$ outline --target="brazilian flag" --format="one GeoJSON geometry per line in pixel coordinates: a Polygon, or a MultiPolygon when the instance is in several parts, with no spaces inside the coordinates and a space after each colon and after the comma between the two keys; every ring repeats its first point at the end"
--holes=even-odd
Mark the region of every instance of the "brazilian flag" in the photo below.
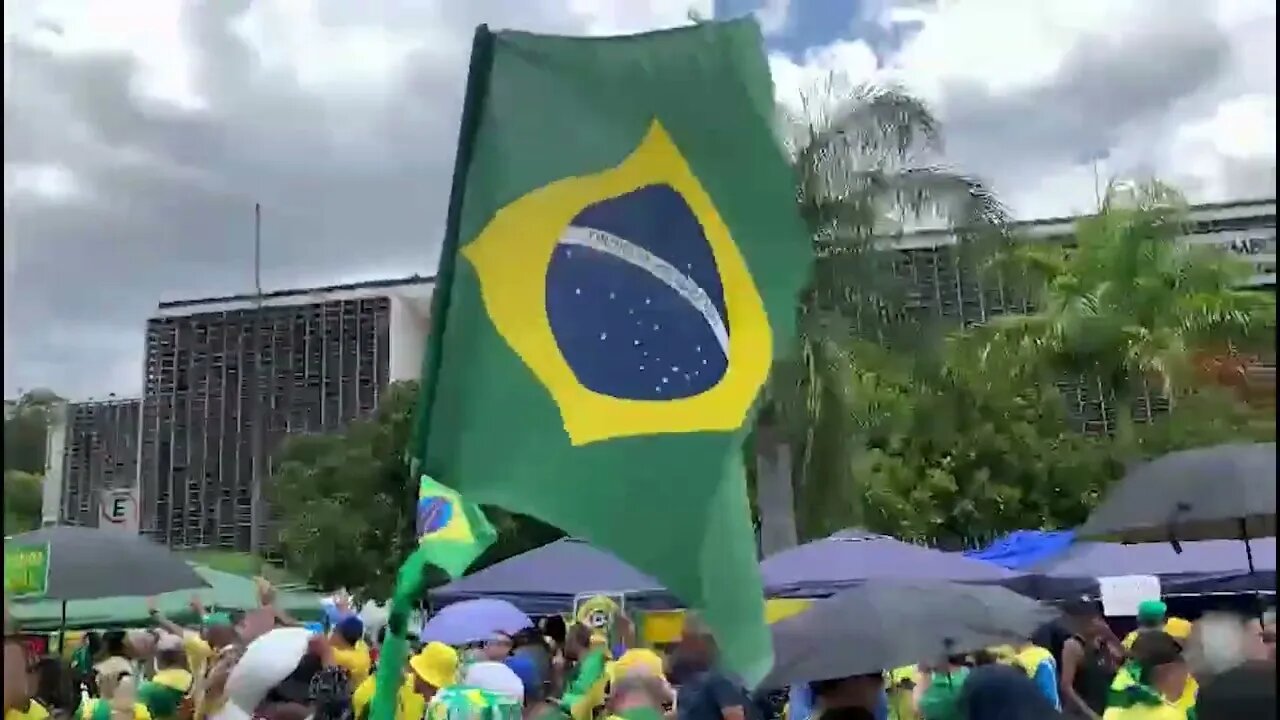
{"type": "Polygon", "coordinates": [[[465,571],[496,539],[496,532],[478,507],[466,502],[454,491],[424,475],[420,477],[416,517],[416,523],[420,546],[432,564],[444,570],[453,578],[460,577],[465,571]]]}
{"type": "Polygon", "coordinates": [[[626,37],[586,39],[479,30],[475,39],[427,362],[415,452],[424,471],[472,501],[535,516],[616,556],[657,579],[704,618],[719,640],[723,658],[748,684],[760,679],[770,667],[771,653],[742,461],[742,441],[774,357],[792,338],[795,302],[810,262],[808,236],[795,208],[793,177],[773,132],[774,95],[760,33],[753,20],[744,19],[626,37]]]}

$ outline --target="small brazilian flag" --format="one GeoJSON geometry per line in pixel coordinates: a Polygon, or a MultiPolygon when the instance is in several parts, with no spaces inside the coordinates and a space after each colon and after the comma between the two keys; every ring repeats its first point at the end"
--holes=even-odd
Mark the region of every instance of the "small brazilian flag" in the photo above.
{"type": "Polygon", "coordinates": [[[466,570],[495,540],[497,533],[479,508],[462,500],[458,493],[423,475],[420,480],[416,516],[416,524],[421,548],[430,563],[442,569],[453,578],[461,577],[466,570]]]}
{"type": "Polygon", "coordinates": [[[748,18],[628,37],[585,39],[478,30],[474,46],[434,314],[436,322],[426,367],[416,453],[423,469],[473,501],[535,516],[612,553],[660,581],[705,619],[719,640],[723,658],[748,683],[761,679],[772,663],[742,460],[742,441],[776,353],[792,338],[797,294],[808,273],[810,243],[795,206],[793,177],[773,132],[774,96],[759,28],[748,18]]]}

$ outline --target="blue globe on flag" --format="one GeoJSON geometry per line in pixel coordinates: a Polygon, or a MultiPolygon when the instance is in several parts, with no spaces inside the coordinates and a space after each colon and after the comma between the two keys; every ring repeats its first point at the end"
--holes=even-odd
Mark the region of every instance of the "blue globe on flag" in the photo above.
{"type": "Polygon", "coordinates": [[[417,512],[417,523],[419,536],[429,535],[439,531],[448,526],[452,518],[454,510],[453,503],[447,498],[436,496],[429,496],[419,498],[417,512]]]}

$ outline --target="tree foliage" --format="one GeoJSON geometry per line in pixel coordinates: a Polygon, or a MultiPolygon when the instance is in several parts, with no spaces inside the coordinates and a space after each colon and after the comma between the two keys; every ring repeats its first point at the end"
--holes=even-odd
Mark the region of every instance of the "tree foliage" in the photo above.
{"type": "MultiPolygon", "coordinates": [[[[1165,184],[1154,182],[1110,188],[1099,214],[1078,221],[1073,247],[1029,243],[1015,247],[1011,260],[1040,280],[1036,313],[999,317],[973,334],[984,357],[1016,357],[1045,381],[1081,376],[1098,380],[1104,393],[1115,398],[1117,406],[1128,408],[1146,392],[1161,394],[1176,403],[1180,396],[1203,384],[1202,358],[1205,353],[1231,353],[1273,341],[1276,321],[1274,294],[1240,288],[1253,272],[1250,265],[1217,246],[1181,243],[1188,228],[1188,208],[1181,195],[1165,184]]],[[[1122,411],[1117,418],[1120,430],[1132,433],[1131,413],[1122,411]]]]}
{"type": "Polygon", "coordinates": [[[49,390],[33,390],[22,395],[8,411],[4,421],[4,469],[40,474],[44,472],[46,467],[47,436],[50,419],[49,414],[50,408],[62,399],[49,390]]]}
{"type": "Polygon", "coordinates": [[[1082,521],[1098,497],[1130,462],[1180,449],[1225,442],[1275,439],[1274,411],[1245,405],[1232,390],[1184,368],[1206,350],[1233,347],[1274,331],[1274,306],[1270,298],[1238,289],[1240,265],[1224,252],[1176,243],[1181,208],[1153,198],[1176,198],[1160,186],[1149,186],[1132,205],[1107,204],[1099,216],[1081,221],[1076,249],[1013,245],[1011,251],[1039,288],[1040,313],[998,319],[968,331],[954,332],[932,352],[906,353],[897,347],[856,339],[843,348],[855,360],[840,387],[839,405],[844,411],[850,482],[824,484],[818,502],[801,506],[802,517],[814,535],[855,524],[905,537],[935,542],[973,541],[1018,528],[1067,527],[1082,521]],[[1174,409],[1118,435],[1086,434],[1068,415],[1059,387],[1064,377],[1101,374],[1105,390],[1131,401],[1136,393],[1150,386],[1168,393],[1174,409]]]}
{"type": "Polygon", "coordinates": [[[6,536],[34,530],[40,527],[42,519],[42,475],[18,470],[5,470],[4,475],[4,532],[6,536]]]}
{"type": "Polygon", "coordinates": [[[915,357],[935,353],[941,333],[935,317],[912,311],[911,283],[894,271],[901,253],[885,247],[882,238],[903,228],[923,223],[957,228],[966,262],[979,262],[1002,239],[1008,218],[1004,206],[980,181],[939,163],[943,150],[941,125],[922,102],[892,87],[852,86],[833,80],[807,100],[800,117],[784,117],[784,141],[792,158],[798,208],[809,229],[815,257],[811,278],[797,302],[797,344],[774,368],[760,416],[759,452],[770,453],[780,441],[792,458],[792,478],[754,477],[754,483],[793,482],[801,534],[810,537],[826,531],[825,510],[838,495],[852,493],[858,482],[848,458],[858,450],[857,428],[851,421],[846,399],[862,362],[855,350],[872,345],[915,357]]]}
{"type": "MultiPolygon", "coordinates": [[[[396,383],[387,389],[373,418],[352,423],[340,434],[291,436],[285,443],[273,474],[272,502],[281,519],[279,543],[288,567],[319,588],[344,588],[378,600],[389,596],[399,564],[415,548],[414,519],[417,485],[410,476],[406,455],[418,393],[416,383],[396,383]]],[[[492,508],[484,510],[499,533],[499,539],[476,567],[499,560],[555,538],[557,531],[535,521],[492,508]]]]}

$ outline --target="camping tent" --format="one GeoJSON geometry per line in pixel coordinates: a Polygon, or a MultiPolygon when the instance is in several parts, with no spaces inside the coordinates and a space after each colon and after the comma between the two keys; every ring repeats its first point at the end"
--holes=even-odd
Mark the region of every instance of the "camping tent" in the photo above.
{"type": "Polygon", "coordinates": [[[887,578],[1018,585],[1024,576],[993,564],[942,551],[856,530],[845,530],[829,537],[783,551],[765,559],[761,566],[766,594],[772,597],[822,597],[859,584],[869,578],[887,578]]]}
{"type": "Polygon", "coordinates": [[[1078,543],[1061,556],[1033,568],[1056,588],[1073,578],[1078,581],[1071,594],[1092,593],[1096,590],[1096,578],[1105,576],[1152,575],[1159,577],[1165,595],[1199,595],[1213,593],[1276,593],[1276,541],[1274,537],[1251,540],[1255,571],[1250,575],[1244,544],[1235,540],[1209,540],[1180,543],[1180,553],[1167,543],[1120,544],[1116,543],[1078,543]]]}
{"type": "Polygon", "coordinates": [[[434,605],[440,606],[463,600],[483,597],[505,599],[530,615],[572,612],[577,596],[596,594],[625,595],[628,606],[646,609],[669,609],[680,605],[658,582],[604,551],[599,550],[580,540],[565,538],[500,562],[431,591],[429,597],[434,605]]]}

